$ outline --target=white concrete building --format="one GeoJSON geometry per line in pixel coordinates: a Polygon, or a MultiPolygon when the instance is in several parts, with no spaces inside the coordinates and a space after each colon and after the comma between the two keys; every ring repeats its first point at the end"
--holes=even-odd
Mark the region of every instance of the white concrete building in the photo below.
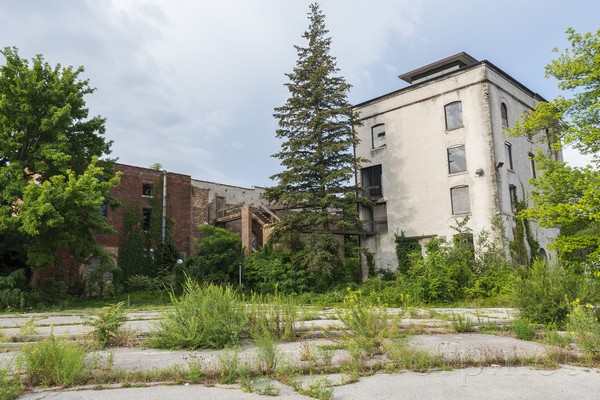
{"type": "MultiPolygon", "coordinates": [[[[450,227],[456,224],[456,220],[469,216],[469,226],[475,234],[485,229],[489,231],[493,217],[500,216],[508,241],[513,239],[514,217],[513,195],[522,200],[529,197],[530,189],[529,181],[536,176],[534,153],[538,150],[549,153],[544,131],[532,138],[509,136],[503,131],[544,99],[486,60],[478,61],[464,52],[400,75],[410,86],[354,106],[364,124],[356,129],[361,141],[355,150],[357,156],[370,160],[362,165],[357,177],[374,202],[374,207],[362,207],[361,216],[368,233],[362,240],[362,245],[374,252],[376,267],[395,269],[397,265],[394,237],[402,231],[409,237],[425,240],[432,237],[451,238],[456,232],[450,227]]],[[[547,246],[559,231],[553,229],[542,229],[531,223],[532,233],[540,245],[540,255],[551,256],[547,246]]]]}

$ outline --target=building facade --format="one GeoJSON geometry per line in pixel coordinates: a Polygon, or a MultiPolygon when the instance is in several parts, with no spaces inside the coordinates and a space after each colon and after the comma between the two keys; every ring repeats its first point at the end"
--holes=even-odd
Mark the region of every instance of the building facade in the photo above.
{"type": "MultiPolygon", "coordinates": [[[[543,99],[488,61],[479,61],[465,53],[460,53],[399,76],[410,86],[354,106],[364,124],[356,129],[361,143],[355,148],[356,156],[369,160],[361,166],[357,178],[373,202],[372,207],[361,207],[360,211],[367,233],[362,239],[362,244],[374,253],[376,266],[394,270],[397,266],[394,237],[403,231],[406,237],[417,239],[422,244],[433,237],[449,239],[456,233],[451,226],[468,216],[468,226],[476,234],[484,230],[490,231],[493,218],[499,219],[504,227],[507,242],[514,239],[516,201],[527,199],[531,191],[530,180],[536,178],[535,151],[549,154],[550,150],[543,131],[534,137],[511,137],[505,130],[543,99]]],[[[540,247],[539,254],[549,258],[548,244],[559,232],[555,229],[543,229],[530,222],[531,230],[540,247]]],[[[552,153],[553,157],[562,158],[561,153],[552,153]]]]}

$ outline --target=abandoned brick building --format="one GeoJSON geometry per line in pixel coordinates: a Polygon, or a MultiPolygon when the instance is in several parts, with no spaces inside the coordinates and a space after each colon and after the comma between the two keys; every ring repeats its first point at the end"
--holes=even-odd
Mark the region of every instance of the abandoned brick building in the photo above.
{"type": "Polygon", "coordinates": [[[167,219],[173,223],[173,238],[183,260],[193,254],[197,240],[201,235],[199,225],[216,223],[224,228],[240,233],[245,251],[249,253],[253,250],[262,247],[268,235],[268,225],[278,217],[268,208],[268,204],[261,196],[265,189],[257,187],[246,188],[193,179],[188,175],[133,166],[117,163],[114,169],[122,173],[120,185],[111,190],[111,195],[119,201],[122,206],[114,208],[106,207],[103,211],[117,233],[98,235],[98,242],[116,256],[118,250],[119,234],[123,225],[123,213],[126,206],[136,204],[141,207],[143,214],[143,223],[145,227],[149,226],[151,216],[162,215],[163,236],[165,234],[167,219]],[[162,208],[160,213],[152,213],[152,206],[162,208]]]}

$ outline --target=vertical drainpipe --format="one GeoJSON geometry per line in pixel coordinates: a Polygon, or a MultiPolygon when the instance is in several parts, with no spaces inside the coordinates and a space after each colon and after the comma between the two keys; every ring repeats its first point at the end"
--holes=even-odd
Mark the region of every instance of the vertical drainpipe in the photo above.
{"type": "Polygon", "coordinates": [[[167,173],[165,169],[163,172],[163,188],[162,211],[162,227],[161,236],[162,242],[164,245],[166,238],[166,222],[167,200],[167,173]]]}

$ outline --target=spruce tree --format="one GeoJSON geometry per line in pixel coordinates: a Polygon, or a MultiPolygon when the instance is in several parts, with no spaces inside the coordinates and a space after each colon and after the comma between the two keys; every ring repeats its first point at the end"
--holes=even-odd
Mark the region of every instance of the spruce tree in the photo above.
{"type": "Polygon", "coordinates": [[[341,243],[333,235],[337,233],[357,232],[361,227],[356,210],[356,204],[364,199],[354,181],[355,170],[359,161],[354,155],[352,147],[358,143],[354,128],[359,122],[347,97],[351,85],[342,77],[337,75],[336,58],[330,55],[331,39],[325,26],[324,16],[318,4],[312,3],[309,14],[310,28],[301,36],[309,42],[307,47],[295,46],[298,56],[294,71],[285,75],[290,79],[286,85],[291,95],[283,106],[275,108],[274,115],[278,121],[276,137],[283,140],[280,151],[273,156],[279,158],[284,170],[270,178],[276,181],[276,185],[267,189],[266,196],[269,201],[283,206],[288,210],[276,227],[274,238],[287,244],[298,266],[319,274],[334,277],[336,265],[340,264],[341,243]]]}

